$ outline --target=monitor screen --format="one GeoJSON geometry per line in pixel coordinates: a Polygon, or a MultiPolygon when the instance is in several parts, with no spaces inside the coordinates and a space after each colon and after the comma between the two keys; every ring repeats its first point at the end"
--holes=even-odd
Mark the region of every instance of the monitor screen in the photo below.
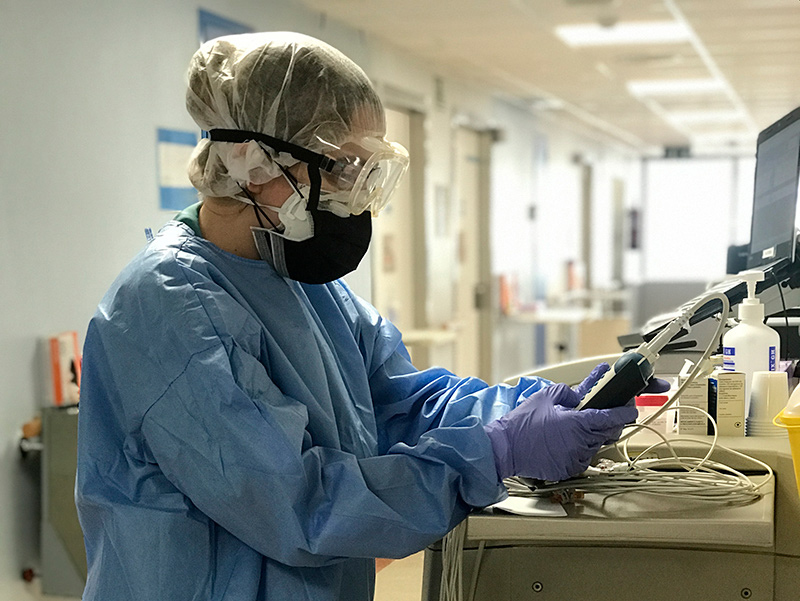
{"type": "Polygon", "coordinates": [[[781,259],[794,259],[795,220],[797,216],[798,179],[800,175],[800,109],[796,109],[763,131],[759,135],[756,156],[755,190],[753,196],[753,214],[750,230],[750,247],[747,259],[747,268],[760,267],[781,259]]]}
{"type": "Polygon", "coordinates": [[[798,183],[800,176],[800,109],[796,109],[771,126],[762,131],[758,138],[755,174],[755,184],[749,253],[747,261],[747,269],[764,266],[781,259],[794,260],[794,243],[797,213],[798,183]]]}

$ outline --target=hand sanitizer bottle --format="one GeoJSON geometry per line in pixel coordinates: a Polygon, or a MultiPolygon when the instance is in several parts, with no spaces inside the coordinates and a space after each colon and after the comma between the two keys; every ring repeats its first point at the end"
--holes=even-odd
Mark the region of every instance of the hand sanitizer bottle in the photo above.
{"type": "Polygon", "coordinates": [[[764,307],[755,294],[756,283],[765,279],[762,271],[755,270],[742,272],[735,276],[747,282],[748,295],[738,307],[739,323],[723,336],[723,369],[731,371],[745,372],[745,418],[749,415],[752,378],[755,371],[777,371],[780,353],[780,336],[775,330],[764,324],[764,307]]]}

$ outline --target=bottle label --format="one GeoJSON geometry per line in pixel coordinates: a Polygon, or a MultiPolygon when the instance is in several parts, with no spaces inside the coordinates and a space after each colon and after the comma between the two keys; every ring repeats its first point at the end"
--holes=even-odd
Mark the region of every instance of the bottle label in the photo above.
{"type": "Polygon", "coordinates": [[[723,369],[729,371],[735,371],[735,347],[723,347],[723,369]]]}
{"type": "Polygon", "coordinates": [[[777,350],[775,346],[769,346],[769,371],[777,371],[777,350]]]}

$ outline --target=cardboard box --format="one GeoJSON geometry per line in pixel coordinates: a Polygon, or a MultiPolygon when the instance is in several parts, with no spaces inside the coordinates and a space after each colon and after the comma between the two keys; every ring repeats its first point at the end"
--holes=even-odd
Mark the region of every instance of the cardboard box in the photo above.
{"type": "MultiPolygon", "coordinates": [[[[686,387],[678,400],[679,409],[678,414],[678,435],[694,435],[705,436],[708,432],[709,425],[707,416],[700,412],[689,409],[681,409],[685,407],[694,407],[709,412],[709,380],[705,377],[699,377],[694,380],[686,387]]],[[[688,376],[683,375],[679,377],[679,387],[687,380],[688,376]]]]}
{"type": "Polygon", "coordinates": [[[48,397],[51,404],[58,406],[77,404],[79,400],[79,392],[81,372],[81,360],[78,342],[78,334],[74,331],[60,333],[47,341],[49,358],[51,384],[48,397]]]}
{"type": "MultiPolygon", "coordinates": [[[[717,431],[720,436],[745,436],[745,376],[744,372],[716,370],[709,379],[709,411],[715,418],[717,425],[717,431]]],[[[713,433],[712,429],[709,433],[713,433]]]]}

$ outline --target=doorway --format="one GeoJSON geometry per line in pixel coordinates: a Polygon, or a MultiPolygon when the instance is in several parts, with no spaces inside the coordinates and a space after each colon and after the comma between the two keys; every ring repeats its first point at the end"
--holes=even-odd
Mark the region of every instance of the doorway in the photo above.
{"type": "Polygon", "coordinates": [[[488,382],[492,373],[492,317],[493,299],[489,226],[489,174],[492,133],[459,126],[455,135],[453,190],[458,212],[456,248],[456,268],[454,314],[456,368],[459,374],[465,376],[476,376],[488,382]]]}
{"type": "MultiPolygon", "coordinates": [[[[388,204],[373,222],[372,263],[372,302],[379,312],[404,332],[417,328],[420,322],[416,298],[421,291],[420,278],[416,276],[416,262],[415,249],[421,246],[415,222],[415,217],[421,213],[421,201],[411,192],[415,171],[415,156],[411,153],[410,173],[406,176],[388,204]]],[[[397,142],[407,149],[412,148],[412,113],[386,108],[387,139],[397,142]]]]}

